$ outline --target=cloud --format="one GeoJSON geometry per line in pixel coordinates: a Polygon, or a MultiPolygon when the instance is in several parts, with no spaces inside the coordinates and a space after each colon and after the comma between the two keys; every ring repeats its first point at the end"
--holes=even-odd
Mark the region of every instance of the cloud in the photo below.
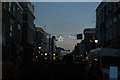
{"type": "Polygon", "coordinates": [[[62,36],[58,36],[57,39],[59,42],[63,41],[64,39],[62,36]]]}
{"type": "Polygon", "coordinates": [[[71,39],[76,39],[76,36],[69,35],[68,38],[71,39]]]}
{"type": "Polygon", "coordinates": [[[68,49],[73,50],[74,49],[74,45],[81,42],[80,41],[80,40],[71,39],[67,38],[66,38],[61,42],[58,41],[56,44],[58,47],[63,47],[64,49],[68,49]]]}

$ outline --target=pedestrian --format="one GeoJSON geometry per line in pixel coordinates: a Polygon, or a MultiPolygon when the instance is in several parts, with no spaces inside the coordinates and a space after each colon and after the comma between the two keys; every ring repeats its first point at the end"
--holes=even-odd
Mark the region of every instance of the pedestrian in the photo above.
{"type": "Polygon", "coordinates": [[[63,58],[63,63],[66,64],[72,64],[73,62],[73,56],[70,54],[66,54],[63,58]]]}
{"type": "Polygon", "coordinates": [[[96,60],[92,60],[92,64],[88,72],[87,76],[87,80],[103,80],[103,73],[100,67],[99,63],[100,62],[96,60]]]}

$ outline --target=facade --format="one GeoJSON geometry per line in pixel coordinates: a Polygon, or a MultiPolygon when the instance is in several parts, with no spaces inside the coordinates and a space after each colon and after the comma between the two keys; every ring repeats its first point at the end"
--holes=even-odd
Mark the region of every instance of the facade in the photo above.
{"type": "Polygon", "coordinates": [[[42,51],[45,53],[49,53],[49,38],[47,37],[48,35],[48,33],[44,32],[43,35],[41,42],[42,40],[41,48],[42,46],[42,51]]]}
{"type": "Polygon", "coordinates": [[[97,36],[98,38],[100,43],[99,44],[100,47],[117,48],[120,48],[119,44],[120,42],[120,26],[119,28],[120,24],[120,2],[101,2],[97,8],[96,11],[96,20],[97,36]]]}
{"type": "Polygon", "coordinates": [[[38,47],[41,47],[41,52],[44,53],[46,52],[47,54],[49,51],[49,34],[45,32],[42,28],[38,27],[36,27],[36,44],[37,48],[35,49],[38,49],[38,47]]]}
{"type": "Polygon", "coordinates": [[[35,20],[34,13],[34,6],[29,2],[2,2],[2,44],[3,61],[5,60],[6,62],[6,60],[10,61],[15,64],[26,62],[30,61],[31,58],[30,57],[32,57],[32,53],[34,49],[34,41],[35,35],[34,18],[35,20]],[[29,60],[28,58],[29,57],[29,60]]]}
{"type": "Polygon", "coordinates": [[[2,44],[3,58],[2,56],[3,60],[10,60],[14,62],[15,63],[17,63],[13,60],[16,60],[17,56],[18,56],[16,47],[15,46],[19,45],[19,44],[21,41],[21,33],[22,29],[21,31],[22,23],[22,15],[23,9],[21,5],[21,3],[17,2],[12,3],[10,2],[2,2],[2,44]]]}
{"type": "Polygon", "coordinates": [[[80,43],[79,49],[80,47],[79,53],[83,55],[85,52],[85,44],[83,43],[85,43],[83,39],[80,43]]]}
{"type": "Polygon", "coordinates": [[[84,39],[85,49],[85,53],[89,53],[90,50],[96,48],[94,40],[96,40],[96,28],[86,28],[84,31],[84,39]]]}
{"type": "Polygon", "coordinates": [[[34,46],[35,42],[34,44],[35,31],[36,29],[34,23],[35,18],[34,13],[34,6],[29,2],[23,2],[22,5],[23,9],[22,24],[22,41],[24,52],[24,62],[31,62],[33,56],[34,48],[35,44],[34,46]]]}
{"type": "Polygon", "coordinates": [[[35,62],[36,57],[41,58],[39,57],[44,57],[46,59],[50,57],[50,49],[51,45],[50,42],[51,44],[50,40],[51,42],[50,38],[50,34],[46,33],[41,27],[36,27],[36,33],[35,37],[36,35],[35,42],[35,46],[36,44],[35,49],[33,56],[34,54],[34,58],[33,58],[35,62]]]}
{"type": "Polygon", "coordinates": [[[85,29],[84,29],[83,33],[84,31],[84,38],[81,42],[76,44],[72,53],[74,55],[78,55],[84,58],[82,59],[85,60],[86,60],[87,54],[88,54],[91,52],[89,51],[97,47],[97,44],[95,42],[96,39],[98,42],[96,35],[96,28],[87,28],[85,29]]]}
{"type": "Polygon", "coordinates": [[[87,42],[91,41],[89,40],[94,40],[96,37],[96,29],[94,28],[88,28],[84,29],[84,40],[87,42]]]}
{"type": "Polygon", "coordinates": [[[83,60],[86,60],[87,54],[88,54],[91,52],[89,51],[97,47],[95,41],[97,39],[96,36],[96,28],[87,28],[85,29],[84,29],[83,33],[84,31],[84,39],[79,43],[77,43],[76,47],[75,45],[74,53],[81,55],[83,58],[83,60]]]}
{"type": "Polygon", "coordinates": [[[80,53],[80,43],[77,43],[74,48],[75,51],[74,52],[75,56],[76,55],[80,53]]]}
{"type": "Polygon", "coordinates": [[[29,2],[25,2],[21,4],[24,6],[22,6],[24,11],[23,12],[23,22],[22,33],[23,31],[22,35],[22,39],[25,40],[27,40],[25,41],[32,45],[33,39],[34,34],[33,36],[33,34],[35,30],[34,22],[35,18],[34,13],[34,6],[29,2]],[[28,33],[25,35],[23,34],[28,33]],[[25,30],[27,31],[24,31],[25,30]]]}
{"type": "Polygon", "coordinates": [[[36,27],[36,52],[40,46],[41,48],[41,43],[42,45],[41,41],[43,36],[43,29],[39,27],[36,27]]]}
{"type": "Polygon", "coordinates": [[[55,59],[54,55],[56,51],[56,44],[55,40],[56,42],[56,37],[55,36],[51,36],[51,42],[50,40],[51,46],[50,51],[51,49],[50,56],[51,60],[55,59]]]}

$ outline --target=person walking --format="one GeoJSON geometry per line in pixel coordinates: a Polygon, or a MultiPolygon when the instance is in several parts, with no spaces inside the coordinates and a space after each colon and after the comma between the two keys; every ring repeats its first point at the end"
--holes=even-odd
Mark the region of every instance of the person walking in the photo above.
{"type": "Polygon", "coordinates": [[[99,61],[94,60],[93,59],[92,64],[89,70],[88,69],[87,80],[103,80],[103,73],[100,67],[99,62],[99,61]]]}

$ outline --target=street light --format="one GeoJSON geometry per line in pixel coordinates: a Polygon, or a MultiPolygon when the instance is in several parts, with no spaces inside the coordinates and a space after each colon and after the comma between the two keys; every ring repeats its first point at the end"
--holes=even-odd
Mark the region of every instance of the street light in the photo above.
{"type": "Polygon", "coordinates": [[[41,52],[41,57],[43,55],[41,52]]]}
{"type": "Polygon", "coordinates": [[[45,56],[47,56],[47,53],[45,53],[45,56]]]}
{"type": "Polygon", "coordinates": [[[98,40],[94,40],[94,41],[97,45],[98,41],[98,40]]]}
{"type": "Polygon", "coordinates": [[[40,49],[41,49],[41,47],[37,47],[40,49]]]}
{"type": "Polygon", "coordinates": [[[35,57],[38,58],[38,56],[35,57]]]}
{"type": "Polygon", "coordinates": [[[99,60],[95,58],[94,60],[97,61],[99,60]]]}

